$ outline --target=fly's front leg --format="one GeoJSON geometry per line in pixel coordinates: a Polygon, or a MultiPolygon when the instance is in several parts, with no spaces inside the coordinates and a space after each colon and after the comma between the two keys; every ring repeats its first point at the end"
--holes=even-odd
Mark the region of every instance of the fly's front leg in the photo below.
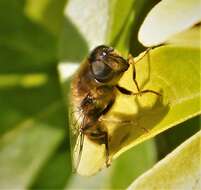
{"type": "Polygon", "coordinates": [[[133,80],[135,84],[137,89],[137,93],[134,93],[125,89],[124,88],[117,85],[118,90],[123,93],[127,95],[140,95],[146,93],[152,93],[156,95],[161,96],[161,94],[153,90],[148,89],[142,90],[140,90],[139,86],[136,79],[136,71],[135,64],[139,61],[149,52],[151,48],[148,48],[143,55],[144,56],[141,56],[135,63],[134,59],[130,53],[128,57],[128,62],[131,66],[132,64],[133,72],[133,80]]]}
{"type": "MultiPolygon", "coordinates": [[[[149,52],[152,48],[150,47],[148,48],[144,51],[144,52],[139,55],[136,61],[134,61],[135,64],[145,57],[149,52]]],[[[129,53],[128,59],[129,61],[129,57],[132,59],[134,59],[132,55],[130,54],[129,53]]]]}
{"type": "Polygon", "coordinates": [[[135,62],[133,57],[130,53],[128,57],[128,62],[131,66],[132,65],[133,73],[132,77],[133,75],[133,80],[136,86],[138,92],[140,92],[140,89],[138,84],[136,80],[136,75],[135,62]]]}
{"type": "Polygon", "coordinates": [[[125,88],[118,85],[116,85],[116,88],[122,93],[126,95],[132,95],[136,96],[141,95],[146,93],[150,93],[154,94],[158,96],[161,96],[161,94],[153,90],[148,89],[144,90],[140,90],[139,92],[135,93],[129,90],[125,89],[125,88]]]}

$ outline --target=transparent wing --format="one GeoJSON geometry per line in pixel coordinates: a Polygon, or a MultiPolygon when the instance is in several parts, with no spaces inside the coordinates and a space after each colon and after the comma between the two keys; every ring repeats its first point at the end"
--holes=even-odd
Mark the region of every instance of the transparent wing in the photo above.
{"type": "Polygon", "coordinates": [[[70,130],[70,138],[71,150],[71,154],[72,166],[73,172],[76,172],[79,166],[80,161],[81,159],[83,146],[84,140],[84,135],[81,131],[80,129],[82,124],[84,123],[84,119],[83,114],[79,111],[81,110],[77,110],[71,106],[70,113],[69,112],[70,130]]]}

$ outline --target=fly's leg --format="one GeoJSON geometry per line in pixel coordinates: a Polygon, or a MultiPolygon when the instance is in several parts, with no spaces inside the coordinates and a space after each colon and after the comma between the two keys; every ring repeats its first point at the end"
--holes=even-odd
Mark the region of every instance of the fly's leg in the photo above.
{"type": "Polygon", "coordinates": [[[126,91],[129,91],[125,89],[126,92],[125,93],[124,92],[123,87],[120,87],[120,89],[117,87],[120,91],[121,92],[125,94],[130,95],[139,95],[147,93],[152,93],[156,95],[161,96],[161,94],[153,90],[148,89],[142,90],[140,90],[139,86],[136,79],[136,73],[135,64],[139,61],[148,53],[151,48],[148,48],[145,53],[144,53],[142,57],[140,57],[135,63],[134,59],[130,53],[128,57],[128,62],[131,66],[132,64],[133,72],[133,80],[136,86],[138,92],[136,93],[132,93],[134,92],[130,93],[126,91]]]}
{"type": "Polygon", "coordinates": [[[131,66],[132,64],[133,72],[133,80],[136,86],[138,92],[140,92],[140,89],[138,84],[136,80],[136,72],[134,59],[131,54],[129,54],[128,58],[128,62],[131,66]]]}
{"type": "Polygon", "coordinates": [[[109,167],[110,166],[109,151],[109,145],[108,140],[109,142],[108,137],[108,133],[106,132],[102,132],[103,143],[105,144],[106,152],[106,167],[109,167]]]}
{"type": "MultiPolygon", "coordinates": [[[[138,59],[135,61],[135,64],[145,57],[149,52],[152,48],[150,47],[146,49],[144,53],[143,51],[143,55],[140,54],[138,59]]],[[[133,58],[133,57],[130,53],[128,56],[128,62],[129,60],[129,56],[132,60],[133,58]]]]}
{"type": "Polygon", "coordinates": [[[158,96],[161,96],[161,94],[155,91],[147,89],[145,90],[140,90],[139,92],[135,93],[129,90],[125,89],[125,88],[118,85],[116,85],[116,88],[122,93],[126,95],[132,95],[136,96],[137,95],[141,95],[145,93],[152,93],[158,96]]]}
{"type": "Polygon", "coordinates": [[[108,133],[105,131],[98,130],[95,132],[87,132],[85,133],[88,137],[90,139],[93,141],[96,141],[101,144],[105,144],[106,154],[106,160],[105,162],[107,167],[111,166],[110,165],[109,152],[108,133]]]}
{"type": "Polygon", "coordinates": [[[136,73],[135,64],[140,61],[140,60],[146,56],[151,49],[152,48],[148,48],[142,56],[136,61],[134,61],[134,59],[132,55],[130,53],[128,56],[128,62],[131,66],[132,64],[133,72],[133,80],[137,88],[138,92],[140,92],[140,89],[138,84],[136,80],[136,73]]]}
{"type": "MultiPolygon", "coordinates": [[[[118,85],[116,85],[116,88],[122,93],[126,95],[135,95],[133,96],[141,95],[146,93],[150,93],[154,94],[158,96],[161,96],[161,94],[153,90],[148,89],[142,90],[140,90],[139,86],[136,79],[136,73],[135,64],[139,61],[148,53],[151,48],[148,48],[144,54],[135,62],[134,59],[131,54],[128,57],[128,62],[131,66],[132,64],[133,72],[133,80],[136,86],[137,90],[137,92],[136,93],[126,89],[125,88],[118,85]]],[[[141,127],[145,132],[149,132],[147,128],[141,127]]]]}

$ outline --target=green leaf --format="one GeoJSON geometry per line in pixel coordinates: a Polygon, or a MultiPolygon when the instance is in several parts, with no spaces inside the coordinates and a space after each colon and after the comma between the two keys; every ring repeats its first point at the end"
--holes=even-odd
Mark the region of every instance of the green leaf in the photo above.
{"type": "Polygon", "coordinates": [[[61,1],[53,0],[26,0],[25,8],[25,12],[28,17],[34,21],[43,25],[44,26],[55,35],[59,35],[62,28],[63,23],[64,19],[63,13],[65,5],[67,0],[59,0],[61,1]]]}
{"type": "Polygon", "coordinates": [[[0,110],[1,114],[0,121],[1,125],[0,132],[0,188],[15,188],[24,189],[33,184],[38,173],[49,158],[53,155],[64,139],[64,130],[66,118],[66,113],[62,102],[62,98],[58,78],[56,71],[57,49],[57,37],[43,25],[34,21],[24,13],[25,4],[25,0],[16,0],[12,1],[2,0],[0,3],[0,19],[1,23],[0,30],[0,103],[0,110]]]}
{"type": "Polygon", "coordinates": [[[88,47],[87,43],[85,39],[80,33],[78,30],[70,20],[68,17],[65,17],[64,24],[61,33],[59,43],[59,49],[58,47],[60,61],[65,63],[66,62],[76,62],[80,61],[87,55],[88,51],[88,47]]]}
{"type": "Polygon", "coordinates": [[[62,131],[57,129],[51,128],[30,119],[19,126],[16,130],[12,131],[4,136],[0,141],[0,165],[1,169],[0,176],[0,184],[1,188],[15,188],[22,189],[26,188],[33,179],[39,169],[47,158],[51,155],[62,139],[63,135],[62,131]]]}
{"type": "Polygon", "coordinates": [[[112,172],[111,170],[109,178],[110,188],[111,189],[126,189],[132,182],[135,179],[140,175],[150,168],[157,160],[157,153],[155,143],[153,139],[151,139],[138,145],[134,147],[120,156],[117,160],[115,160],[111,167],[112,172]]]}
{"type": "MultiPolygon", "coordinates": [[[[67,143],[61,145],[55,153],[51,156],[45,164],[41,167],[40,171],[34,180],[33,185],[32,183],[29,187],[29,189],[53,189],[51,188],[58,189],[63,189],[65,186],[68,180],[70,180],[71,172],[71,167],[69,167],[70,163],[70,155],[69,149],[67,150],[68,144],[67,146],[67,143]]],[[[66,140],[67,136],[65,134],[65,142],[66,140]]]]}
{"type": "MultiPolygon", "coordinates": [[[[57,77],[55,73],[49,72],[51,73],[29,73],[23,74],[18,73],[14,74],[8,74],[0,75],[0,105],[1,103],[0,110],[1,114],[0,121],[1,125],[0,134],[1,135],[12,129],[14,129],[16,125],[33,116],[38,116],[42,110],[48,110],[48,114],[57,109],[58,104],[62,110],[61,101],[61,97],[60,90],[57,77]]],[[[65,121],[57,121],[57,122],[50,120],[54,123],[63,125],[65,121]]],[[[63,118],[64,114],[60,114],[59,118],[63,118]]],[[[57,118],[56,116],[52,118],[57,118]]]]}
{"type": "Polygon", "coordinates": [[[176,149],[170,154],[158,163],[151,169],[137,179],[129,188],[130,190],[145,189],[143,190],[150,189],[148,190],[157,189],[200,189],[201,185],[200,177],[201,173],[200,156],[201,151],[200,146],[201,136],[201,132],[199,132],[183,143],[176,149]]]}
{"type": "Polygon", "coordinates": [[[123,53],[127,53],[129,45],[129,41],[131,29],[131,26],[133,22],[134,16],[134,11],[133,7],[136,1],[134,0],[129,0],[125,2],[126,1],[120,0],[112,0],[109,5],[110,9],[109,14],[109,20],[107,28],[107,41],[106,39],[107,44],[109,44],[116,47],[117,49],[123,53]]]}
{"type": "Polygon", "coordinates": [[[201,21],[200,2],[199,0],[164,0],[157,4],[149,13],[141,27],[139,33],[138,37],[140,42],[145,46],[153,46],[166,42],[171,36],[187,29],[195,24],[199,23],[201,21]]]}
{"type": "Polygon", "coordinates": [[[114,44],[115,40],[116,42],[118,38],[121,33],[124,29],[125,26],[128,21],[128,19],[133,13],[133,7],[135,0],[129,0],[125,2],[126,1],[120,0],[113,0],[111,1],[110,2],[110,20],[108,28],[108,39],[110,42],[110,44],[114,44]]]}
{"type": "MultiPolygon", "coordinates": [[[[1,169],[0,176],[0,186],[7,188],[26,188],[33,182],[38,172],[46,161],[54,152],[63,140],[64,130],[62,129],[65,125],[65,111],[61,101],[61,97],[59,91],[54,75],[51,74],[51,79],[46,76],[45,80],[39,81],[38,86],[36,81],[45,75],[28,74],[26,75],[21,75],[7,76],[10,81],[14,76],[14,80],[8,85],[4,84],[3,89],[0,84],[0,102],[1,106],[0,109],[2,114],[0,120],[1,126],[0,137],[0,165],[1,169]]],[[[0,82],[2,84],[2,79],[0,82]]]]}
{"type": "Polygon", "coordinates": [[[182,46],[188,46],[200,48],[200,36],[201,28],[199,24],[198,26],[191,28],[185,31],[178,34],[174,35],[168,39],[167,43],[170,44],[176,44],[182,46]]]}
{"type": "Polygon", "coordinates": [[[0,31],[0,59],[1,73],[16,72],[20,72],[44,70],[54,67],[57,57],[56,41],[56,37],[52,34],[45,28],[29,19],[23,12],[24,5],[24,1],[14,1],[0,0],[0,24],[1,22],[0,31]]]}

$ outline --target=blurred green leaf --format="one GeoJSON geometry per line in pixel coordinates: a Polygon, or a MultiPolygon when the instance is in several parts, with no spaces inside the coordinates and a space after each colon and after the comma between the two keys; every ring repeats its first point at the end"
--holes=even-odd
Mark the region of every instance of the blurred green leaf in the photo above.
{"type": "Polygon", "coordinates": [[[15,0],[11,1],[3,0],[0,3],[0,19],[1,23],[0,30],[0,108],[1,115],[0,120],[1,125],[0,132],[0,166],[1,170],[0,175],[0,188],[17,188],[24,189],[33,184],[37,178],[38,173],[49,158],[53,155],[64,139],[64,128],[66,124],[66,112],[62,100],[59,82],[55,65],[57,64],[58,54],[57,49],[58,37],[42,23],[37,22],[25,14],[26,0],[15,0]]]}
{"type": "Polygon", "coordinates": [[[125,2],[126,1],[118,0],[111,0],[113,1],[109,1],[109,20],[107,28],[107,37],[106,41],[108,45],[109,44],[115,47],[122,53],[126,53],[128,52],[129,40],[130,35],[129,35],[131,30],[130,29],[132,22],[134,18],[134,11],[133,6],[136,1],[134,0],[129,0],[125,2]],[[121,43],[120,41],[121,39],[121,43]]]}
{"type": "Polygon", "coordinates": [[[21,0],[17,1],[16,0],[12,1],[2,0],[0,2],[0,56],[0,61],[1,73],[14,72],[23,72],[33,70],[37,71],[46,69],[54,66],[57,58],[56,39],[51,33],[42,26],[31,21],[23,12],[25,2],[21,0]]]}
{"type": "Polygon", "coordinates": [[[110,44],[114,44],[115,41],[117,41],[118,37],[121,33],[125,26],[128,21],[128,19],[133,13],[133,5],[135,1],[136,0],[129,0],[125,2],[126,1],[120,0],[113,0],[109,2],[110,7],[109,5],[110,10],[109,13],[110,15],[109,20],[110,18],[108,29],[108,39],[110,42],[110,44]]]}
{"type": "MultiPolygon", "coordinates": [[[[61,98],[60,89],[56,73],[49,72],[51,73],[32,73],[22,74],[18,73],[14,75],[8,74],[0,75],[0,109],[1,115],[0,120],[1,126],[0,130],[0,134],[2,134],[9,130],[14,128],[19,123],[30,117],[40,115],[41,110],[47,110],[48,108],[48,113],[54,111],[56,104],[61,105],[61,98]]],[[[65,122],[61,120],[58,124],[64,124],[65,122]]],[[[62,119],[64,114],[60,114],[59,118],[62,119]]]]}
{"type": "Polygon", "coordinates": [[[53,34],[58,36],[59,35],[63,25],[64,17],[63,13],[65,5],[67,1],[68,0],[26,0],[25,11],[25,12],[29,18],[36,22],[40,23],[49,29],[53,34]]]}
{"type": "Polygon", "coordinates": [[[199,23],[201,21],[200,2],[199,0],[163,0],[154,7],[149,13],[141,27],[138,35],[139,39],[140,42],[145,46],[154,46],[166,42],[168,38],[175,34],[176,34],[187,29],[195,24],[199,23]]]}
{"type": "Polygon", "coordinates": [[[2,118],[1,116],[1,126],[0,153],[0,166],[2,169],[0,173],[2,176],[0,182],[0,187],[5,187],[10,188],[15,187],[24,188],[30,185],[35,179],[38,172],[46,161],[54,152],[63,140],[64,134],[65,119],[66,117],[64,107],[61,101],[61,97],[59,94],[59,89],[55,88],[57,85],[55,79],[52,78],[54,82],[50,81],[45,85],[33,88],[26,88],[15,86],[14,88],[1,90],[0,97],[2,118]]]}
{"type": "Polygon", "coordinates": [[[36,122],[31,119],[25,122],[16,128],[16,130],[12,131],[1,138],[0,143],[0,165],[1,169],[0,176],[0,187],[6,189],[14,188],[23,189],[27,187],[33,179],[39,169],[47,158],[50,156],[61,141],[63,137],[62,131],[57,129],[51,128],[41,123],[36,122]]]}
{"type": "Polygon", "coordinates": [[[88,51],[88,46],[86,41],[84,38],[76,28],[74,25],[66,15],[64,22],[63,28],[61,32],[59,44],[59,57],[61,62],[69,62],[73,61],[75,62],[80,61],[87,55],[88,51]]]}
{"type": "Polygon", "coordinates": [[[57,46],[56,52],[55,52],[58,57],[60,61],[65,62],[66,60],[71,61],[81,61],[82,58],[87,55],[88,50],[88,46],[85,39],[84,38],[81,34],[79,30],[72,22],[68,17],[68,15],[63,15],[66,3],[67,0],[59,0],[61,1],[53,0],[45,0],[39,1],[31,0],[27,0],[26,2],[25,11],[29,18],[47,28],[56,38],[59,42],[57,46]]]}
{"type": "MultiPolygon", "coordinates": [[[[57,151],[55,151],[54,155],[52,155],[40,170],[40,171],[35,179],[33,184],[31,184],[29,188],[32,189],[53,189],[51,188],[58,189],[63,189],[66,185],[67,181],[70,179],[71,171],[72,173],[71,168],[69,165],[70,162],[69,158],[70,158],[69,154],[70,154],[69,150],[67,150],[68,145],[67,143],[63,143],[62,146],[59,147],[57,151]]],[[[65,134],[65,138],[67,138],[66,136],[65,134]]]]}
{"type": "Polygon", "coordinates": [[[39,88],[25,89],[15,87],[1,93],[1,109],[3,114],[1,118],[1,126],[0,153],[0,167],[3,168],[0,173],[2,176],[0,182],[0,187],[13,188],[11,187],[25,188],[35,181],[36,176],[43,165],[56,150],[63,140],[64,136],[65,117],[66,118],[64,107],[61,101],[61,96],[59,96],[58,89],[52,86],[53,84],[50,83],[39,88]],[[13,98],[13,92],[16,96],[18,94],[17,98],[13,98]]]}
{"type": "Polygon", "coordinates": [[[190,138],[186,141],[170,154],[158,163],[151,169],[137,179],[129,188],[130,190],[139,189],[149,190],[156,189],[200,189],[201,185],[200,175],[201,175],[200,155],[201,151],[200,146],[201,136],[201,132],[197,132],[194,136],[190,138]]]}

